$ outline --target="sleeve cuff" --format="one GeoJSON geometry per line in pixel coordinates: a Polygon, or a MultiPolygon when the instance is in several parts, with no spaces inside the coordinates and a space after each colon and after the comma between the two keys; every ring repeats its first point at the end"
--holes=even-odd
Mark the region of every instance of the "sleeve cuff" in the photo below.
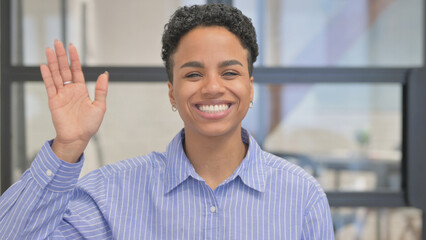
{"type": "Polygon", "coordinates": [[[77,163],[69,163],[62,160],[57,157],[52,150],[51,147],[53,140],[50,140],[45,143],[40,151],[37,155],[30,168],[31,173],[38,184],[43,188],[45,188],[51,191],[59,192],[63,192],[73,190],[78,180],[84,161],[84,154],[81,155],[77,163]]]}

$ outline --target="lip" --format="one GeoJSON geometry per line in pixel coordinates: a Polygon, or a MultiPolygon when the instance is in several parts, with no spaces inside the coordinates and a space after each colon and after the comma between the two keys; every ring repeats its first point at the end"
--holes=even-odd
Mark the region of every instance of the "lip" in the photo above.
{"type": "Polygon", "coordinates": [[[222,101],[218,102],[218,101],[213,102],[209,101],[211,102],[200,102],[192,105],[192,106],[197,114],[203,118],[205,119],[214,120],[218,120],[226,117],[231,111],[234,106],[234,104],[230,102],[226,102],[222,101]],[[199,110],[197,106],[200,105],[219,105],[222,104],[226,104],[230,107],[227,110],[216,113],[207,113],[200,110],[199,110]]]}

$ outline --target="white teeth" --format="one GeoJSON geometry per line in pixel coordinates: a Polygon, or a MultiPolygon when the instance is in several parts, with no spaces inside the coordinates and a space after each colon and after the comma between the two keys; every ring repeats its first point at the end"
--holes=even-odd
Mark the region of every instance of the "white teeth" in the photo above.
{"type": "Polygon", "coordinates": [[[230,107],[226,104],[221,104],[219,105],[199,105],[198,108],[200,110],[203,112],[210,113],[216,113],[224,111],[225,111],[230,107]]]}

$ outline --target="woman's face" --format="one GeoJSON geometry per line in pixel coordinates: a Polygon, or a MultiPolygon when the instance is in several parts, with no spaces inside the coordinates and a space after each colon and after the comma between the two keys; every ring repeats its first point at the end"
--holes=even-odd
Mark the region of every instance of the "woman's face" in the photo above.
{"type": "Polygon", "coordinates": [[[253,96],[253,77],[249,77],[248,64],[248,51],[243,48],[238,37],[223,27],[215,26],[197,27],[182,37],[176,51],[173,56],[173,85],[169,83],[169,95],[171,103],[176,105],[185,126],[185,131],[212,137],[230,134],[241,127],[241,123],[247,112],[253,96]]]}

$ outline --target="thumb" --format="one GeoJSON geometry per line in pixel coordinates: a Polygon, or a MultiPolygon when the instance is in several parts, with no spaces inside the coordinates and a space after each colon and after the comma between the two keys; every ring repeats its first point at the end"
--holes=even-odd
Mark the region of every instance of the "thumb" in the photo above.
{"type": "Polygon", "coordinates": [[[99,76],[96,83],[95,92],[95,97],[94,104],[100,106],[105,106],[106,102],[106,98],[108,89],[108,85],[109,75],[108,71],[105,71],[103,74],[99,75],[99,76]]]}

